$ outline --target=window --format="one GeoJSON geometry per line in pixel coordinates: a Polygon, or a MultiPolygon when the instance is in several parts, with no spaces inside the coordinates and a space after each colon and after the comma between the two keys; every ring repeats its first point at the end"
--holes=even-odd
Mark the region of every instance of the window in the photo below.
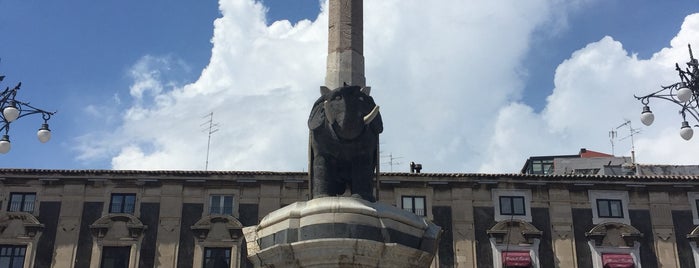
{"type": "Polygon", "coordinates": [[[597,199],[597,203],[598,215],[601,218],[624,218],[624,215],[622,207],[622,201],[617,199],[597,199]]]}
{"type": "Polygon", "coordinates": [[[123,213],[134,214],[135,208],[136,198],[136,194],[112,194],[111,198],[111,202],[110,206],[109,213],[123,213]]]}
{"type": "Polygon", "coordinates": [[[527,222],[532,222],[531,206],[532,194],[530,189],[499,189],[491,189],[492,200],[493,204],[494,220],[498,222],[502,221],[519,220],[527,222]]]}
{"type": "Polygon", "coordinates": [[[36,193],[11,193],[8,211],[17,212],[30,212],[30,213],[34,211],[34,205],[36,198],[36,193]]]}
{"type": "Polygon", "coordinates": [[[24,261],[26,250],[26,246],[4,245],[0,245],[0,267],[5,268],[5,267],[10,268],[20,268],[24,267],[24,261]]]}
{"type": "Polygon", "coordinates": [[[532,163],[532,167],[531,174],[552,174],[554,170],[553,164],[553,160],[551,159],[547,159],[549,160],[533,160],[532,163]]]}
{"type": "MultiPolygon", "coordinates": [[[[688,192],[687,195],[692,212],[693,224],[695,225],[699,225],[699,209],[698,211],[699,205],[699,192],[688,192]]],[[[699,256],[697,259],[699,260],[699,256]]],[[[699,265],[696,266],[699,267],[699,265]]]]}
{"type": "Polygon", "coordinates": [[[204,257],[204,261],[203,268],[229,268],[231,260],[231,248],[205,248],[204,257]]]}
{"type": "Polygon", "coordinates": [[[588,190],[589,200],[593,216],[593,223],[595,225],[604,223],[613,222],[627,224],[631,225],[628,211],[629,203],[629,196],[627,191],[603,190],[588,190]]]}
{"type": "Polygon", "coordinates": [[[500,215],[515,215],[522,216],[526,215],[524,196],[500,196],[500,215]]]}
{"type": "Polygon", "coordinates": [[[425,216],[425,197],[423,196],[403,196],[402,199],[402,206],[404,210],[409,211],[419,216],[425,216]]]}
{"type": "Polygon", "coordinates": [[[209,214],[216,214],[233,215],[233,195],[210,195],[210,203],[209,214]]]}
{"type": "Polygon", "coordinates": [[[574,169],[572,173],[574,174],[587,175],[594,175],[599,173],[600,169],[601,168],[589,168],[587,169],[574,169]]]}
{"type": "Polygon", "coordinates": [[[103,247],[102,251],[101,268],[129,268],[129,263],[130,253],[131,247],[125,246],[127,247],[103,247]]]}

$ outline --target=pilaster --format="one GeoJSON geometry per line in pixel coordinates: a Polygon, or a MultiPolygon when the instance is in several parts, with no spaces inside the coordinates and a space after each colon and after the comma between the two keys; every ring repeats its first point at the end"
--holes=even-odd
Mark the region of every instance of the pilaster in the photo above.
{"type": "Polygon", "coordinates": [[[549,192],[551,223],[552,245],[554,253],[556,267],[576,267],[577,263],[576,259],[575,244],[573,232],[573,217],[569,190],[564,188],[550,188],[549,192]]]}
{"type": "Polygon", "coordinates": [[[68,268],[73,267],[75,261],[80,229],[81,214],[83,209],[85,185],[64,185],[63,190],[63,195],[56,234],[55,242],[54,257],[52,267],[59,268],[68,268]]]}
{"type": "Polygon", "coordinates": [[[280,195],[281,197],[281,185],[277,183],[260,183],[259,208],[259,219],[257,220],[262,220],[267,214],[280,208],[281,204],[280,195]]]}
{"type": "Polygon", "coordinates": [[[453,233],[455,261],[456,267],[460,268],[465,267],[473,268],[476,264],[475,249],[475,239],[474,224],[473,220],[474,216],[473,211],[472,188],[453,188],[452,190],[453,204],[457,204],[456,206],[452,206],[453,221],[452,226],[453,233]]]}
{"type": "Polygon", "coordinates": [[[177,267],[177,256],[180,234],[180,227],[183,203],[182,199],[183,185],[175,185],[165,184],[161,186],[160,211],[160,221],[158,227],[158,239],[156,267],[177,267]]]}
{"type": "Polygon", "coordinates": [[[658,259],[658,267],[667,268],[674,268],[679,267],[677,249],[676,244],[675,233],[672,216],[672,209],[669,196],[667,192],[649,192],[650,211],[653,234],[645,234],[648,235],[653,235],[653,239],[655,248],[656,255],[658,259]]]}

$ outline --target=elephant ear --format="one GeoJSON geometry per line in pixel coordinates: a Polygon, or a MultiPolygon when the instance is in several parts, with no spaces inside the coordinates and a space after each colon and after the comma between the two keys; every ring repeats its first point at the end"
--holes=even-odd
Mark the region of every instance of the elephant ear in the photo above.
{"type": "Polygon", "coordinates": [[[323,125],[326,120],[324,108],[323,103],[323,99],[322,97],[317,101],[316,101],[313,107],[308,120],[308,126],[310,130],[314,130],[318,128],[323,125]]]}
{"type": "Polygon", "coordinates": [[[324,96],[330,93],[331,90],[328,87],[324,86],[320,86],[320,90],[321,96],[324,96]]]}
{"type": "Polygon", "coordinates": [[[323,103],[325,101],[325,97],[332,91],[328,87],[324,86],[320,86],[320,93],[321,95],[317,101],[315,102],[308,120],[308,126],[310,130],[314,130],[323,125],[326,119],[323,103]]]}
{"type": "Polygon", "coordinates": [[[363,93],[368,96],[370,96],[371,91],[371,87],[363,87],[359,90],[363,93]]]}

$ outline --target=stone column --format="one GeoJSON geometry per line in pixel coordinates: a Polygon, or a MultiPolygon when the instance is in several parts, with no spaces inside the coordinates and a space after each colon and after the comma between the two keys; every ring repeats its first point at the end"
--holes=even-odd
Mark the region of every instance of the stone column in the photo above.
{"type": "MultiPolygon", "coordinates": [[[[476,266],[475,247],[475,239],[473,205],[473,199],[472,201],[473,192],[471,188],[453,188],[452,190],[453,204],[459,204],[452,207],[453,224],[452,225],[453,235],[454,255],[455,267],[468,267],[472,268],[476,266]]],[[[443,226],[443,228],[448,228],[448,226],[443,226]]]]}
{"type": "Polygon", "coordinates": [[[73,267],[75,263],[76,253],[78,242],[80,228],[80,224],[83,207],[85,185],[64,185],[63,193],[63,197],[59,214],[59,220],[56,232],[55,249],[53,263],[52,267],[63,268],[73,267]]]}
{"type": "Polygon", "coordinates": [[[180,233],[180,225],[182,214],[183,201],[182,199],[183,185],[173,185],[165,184],[161,187],[160,210],[160,219],[159,226],[147,228],[158,228],[157,237],[156,267],[177,267],[177,258],[180,233]]]}
{"type": "Polygon", "coordinates": [[[258,222],[264,218],[267,214],[280,208],[281,204],[280,195],[281,197],[281,190],[280,186],[283,184],[271,183],[261,183],[260,186],[259,205],[259,209],[258,213],[259,217],[258,222]]]}
{"type": "Polygon", "coordinates": [[[555,259],[555,263],[556,267],[576,267],[576,255],[573,230],[573,217],[570,196],[570,192],[564,188],[551,188],[549,191],[551,222],[552,243],[555,259]]]}
{"type": "Polygon", "coordinates": [[[364,71],[363,42],[363,0],[329,0],[329,20],[327,68],[326,73],[325,84],[328,88],[333,89],[343,86],[345,82],[348,86],[366,86],[364,71]]]}
{"type": "Polygon", "coordinates": [[[674,226],[671,213],[672,209],[669,196],[667,192],[649,192],[650,211],[653,234],[643,234],[646,235],[653,235],[653,240],[655,243],[655,250],[658,260],[659,267],[670,267],[674,268],[679,267],[679,257],[677,253],[675,234],[674,226]]]}

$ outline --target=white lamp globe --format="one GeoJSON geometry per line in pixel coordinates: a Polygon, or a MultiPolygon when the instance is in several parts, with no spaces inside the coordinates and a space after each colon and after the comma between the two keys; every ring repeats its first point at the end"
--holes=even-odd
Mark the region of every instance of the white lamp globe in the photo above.
{"type": "Polygon", "coordinates": [[[41,143],[45,143],[49,141],[51,137],[51,133],[49,127],[48,129],[48,124],[44,123],[46,124],[42,124],[42,126],[37,132],[37,136],[39,140],[41,143]]]}
{"type": "Polygon", "coordinates": [[[10,151],[11,146],[8,135],[3,135],[2,139],[0,139],[0,154],[5,154],[10,151]]]}
{"type": "Polygon", "coordinates": [[[5,107],[3,110],[3,115],[5,119],[7,122],[11,122],[15,120],[19,117],[19,111],[15,106],[14,108],[14,103],[11,103],[10,106],[5,107]]]}
{"type": "Polygon", "coordinates": [[[683,87],[677,91],[677,97],[679,101],[684,103],[685,102],[690,101],[693,95],[693,94],[692,90],[687,87],[683,87]]]}
{"type": "Polygon", "coordinates": [[[692,138],[693,134],[693,130],[689,125],[687,121],[683,121],[682,124],[681,130],[680,131],[680,135],[683,139],[688,140],[689,140],[692,138]]]}
{"type": "Polygon", "coordinates": [[[643,107],[643,110],[640,117],[641,121],[644,125],[649,126],[653,123],[654,119],[654,115],[651,111],[649,107],[647,105],[643,107]]]}

